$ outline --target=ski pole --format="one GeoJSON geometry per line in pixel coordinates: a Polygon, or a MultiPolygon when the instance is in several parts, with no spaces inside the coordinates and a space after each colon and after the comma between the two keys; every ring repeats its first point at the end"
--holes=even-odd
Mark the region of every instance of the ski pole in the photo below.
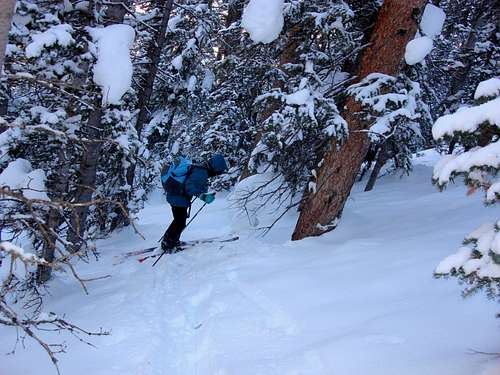
{"type": "Polygon", "coordinates": [[[207,204],[206,201],[202,206],[195,214],[186,225],[185,228],[184,227],[184,231],[186,227],[187,229],[187,225],[188,227],[189,225],[196,217],[207,204]]]}
{"type": "Polygon", "coordinates": [[[163,251],[158,258],[152,265],[153,268],[156,264],[162,257],[166,252],[167,251],[163,251]]]}

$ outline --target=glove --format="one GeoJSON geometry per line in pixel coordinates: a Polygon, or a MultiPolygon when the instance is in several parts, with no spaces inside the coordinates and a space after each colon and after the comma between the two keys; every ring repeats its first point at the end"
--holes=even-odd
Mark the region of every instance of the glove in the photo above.
{"type": "Polygon", "coordinates": [[[215,193],[203,193],[198,196],[199,199],[208,204],[212,203],[215,199],[215,193]]]}

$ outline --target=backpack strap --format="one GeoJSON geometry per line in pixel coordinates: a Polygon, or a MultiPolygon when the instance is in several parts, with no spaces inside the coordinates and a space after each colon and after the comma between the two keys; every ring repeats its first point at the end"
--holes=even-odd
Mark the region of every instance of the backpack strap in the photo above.
{"type": "Polygon", "coordinates": [[[162,168],[161,170],[160,177],[163,188],[166,189],[166,184],[170,176],[172,176],[172,172],[175,167],[175,164],[171,163],[165,163],[162,168]]]}
{"type": "MultiPolygon", "coordinates": [[[[193,169],[197,166],[193,164],[191,164],[188,168],[187,172],[186,172],[184,180],[182,183],[182,193],[185,195],[187,195],[186,190],[185,188],[186,182],[189,178],[192,173],[193,169]]],[[[193,202],[190,202],[190,206],[191,208],[191,203],[193,202]]]]}

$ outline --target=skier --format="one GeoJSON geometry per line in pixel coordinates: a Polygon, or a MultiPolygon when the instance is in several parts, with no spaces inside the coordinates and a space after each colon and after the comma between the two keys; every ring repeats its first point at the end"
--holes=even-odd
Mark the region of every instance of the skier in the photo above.
{"type": "Polygon", "coordinates": [[[179,162],[170,164],[168,170],[164,171],[161,177],[163,186],[167,194],[167,201],[171,206],[173,216],[173,220],[162,237],[161,248],[164,252],[169,252],[180,245],[180,236],[186,225],[186,220],[189,216],[189,213],[193,197],[196,197],[208,204],[212,203],[215,198],[215,193],[208,193],[208,178],[220,175],[228,169],[227,164],[224,158],[221,154],[214,154],[207,162],[201,163],[194,163],[190,160],[186,158],[181,158],[179,162]]]}

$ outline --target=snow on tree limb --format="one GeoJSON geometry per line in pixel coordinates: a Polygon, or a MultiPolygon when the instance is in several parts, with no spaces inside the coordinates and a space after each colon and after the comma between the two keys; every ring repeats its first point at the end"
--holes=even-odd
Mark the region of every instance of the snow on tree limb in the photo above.
{"type": "Polygon", "coordinates": [[[420,28],[423,34],[433,38],[437,36],[441,33],[444,23],[446,16],[445,12],[440,8],[430,3],[425,6],[420,24],[420,28]]]}
{"type": "Polygon", "coordinates": [[[458,155],[449,155],[438,162],[434,169],[433,178],[440,185],[446,184],[453,176],[461,173],[465,173],[473,169],[477,169],[489,167],[496,169],[498,169],[500,165],[500,141],[497,141],[482,148],[478,148],[458,155]]]}
{"type": "Polygon", "coordinates": [[[479,83],[474,94],[474,99],[477,100],[483,98],[496,97],[500,95],[500,78],[495,77],[479,83]]]}
{"type": "MultiPolygon", "coordinates": [[[[500,182],[497,177],[500,166],[500,97],[475,106],[459,110],[452,114],[441,117],[435,123],[433,129],[433,135],[436,140],[449,139],[454,136],[460,141],[465,139],[472,140],[476,146],[463,152],[444,156],[434,167],[433,180],[440,187],[446,185],[454,176],[463,175],[465,183],[474,190],[479,187],[485,190],[485,203],[492,204],[500,202],[500,182]]],[[[450,274],[458,277],[468,283],[463,293],[467,295],[480,288],[485,288],[489,296],[493,298],[500,298],[500,220],[493,224],[483,224],[464,239],[464,247],[460,248],[457,253],[447,257],[439,263],[435,271],[436,276],[450,274]]],[[[475,95],[475,99],[489,98],[500,94],[497,81],[493,78],[479,84],[475,95]]]]}
{"type": "Polygon", "coordinates": [[[497,225],[484,224],[473,232],[475,234],[470,234],[466,237],[465,242],[471,245],[462,247],[456,253],[449,256],[442,260],[435,269],[435,274],[440,275],[452,273],[461,273],[465,276],[469,276],[473,275],[481,279],[495,279],[500,280],[500,264],[489,254],[493,253],[500,257],[500,233],[497,225]]]}
{"type": "Polygon", "coordinates": [[[424,10],[420,23],[420,30],[423,35],[418,34],[415,38],[407,43],[405,51],[405,60],[408,65],[414,65],[423,61],[427,55],[431,52],[434,46],[433,40],[441,33],[446,16],[446,15],[442,9],[431,4],[427,4],[424,10]]]}
{"type": "Polygon", "coordinates": [[[130,88],[132,81],[133,66],[130,57],[130,50],[135,38],[135,32],[133,28],[127,25],[121,24],[115,24],[100,28],[86,28],[93,40],[97,45],[97,61],[94,67],[93,76],[94,82],[100,86],[102,90],[102,101],[103,105],[112,104],[118,104],[121,98],[130,88]]]}
{"type": "Polygon", "coordinates": [[[250,0],[249,4],[245,7],[242,18],[241,24],[249,33],[252,40],[257,43],[261,42],[266,44],[274,41],[279,35],[284,25],[283,8],[284,0],[250,0]]]}
{"type": "Polygon", "coordinates": [[[477,106],[462,109],[452,114],[446,115],[437,119],[433,127],[432,131],[434,139],[438,140],[443,137],[448,136],[452,136],[456,133],[465,132],[471,133],[476,131],[483,123],[487,122],[500,128],[500,97],[477,106]]]}
{"type": "Polygon", "coordinates": [[[72,25],[65,24],[61,24],[50,27],[47,31],[32,36],[32,41],[26,48],[26,55],[28,58],[32,58],[40,56],[44,48],[47,48],[57,44],[63,47],[67,47],[75,42],[71,35],[73,31],[72,25]]]}

